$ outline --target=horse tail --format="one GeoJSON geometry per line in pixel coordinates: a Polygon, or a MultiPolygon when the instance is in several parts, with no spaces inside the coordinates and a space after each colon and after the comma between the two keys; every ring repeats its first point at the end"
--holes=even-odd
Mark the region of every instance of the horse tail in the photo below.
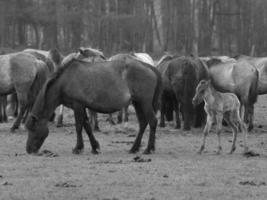
{"type": "Polygon", "coordinates": [[[32,97],[31,101],[33,101],[30,103],[34,103],[36,98],[38,94],[48,77],[48,71],[46,70],[45,63],[38,63],[36,67],[37,67],[37,72],[34,80],[31,87],[31,99],[32,97]]]}
{"type": "Polygon", "coordinates": [[[250,105],[254,105],[252,104],[256,103],[258,95],[258,85],[259,73],[257,69],[255,69],[255,78],[253,79],[249,89],[249,93],[248,102],[250,105]]]}
{"type": "Polygon", "coordinates": [[[183,78],[184,84],[183,91],[184,99],[188,101],[183,103],[188,104],[192,105],[191,104],[191,98],[189,102],[189,98],[193,97],[193,96],[195,92],[194,90],[196,85],[197,78],[195,68],[193,63],[188,60],[184,60],[183,66],[184,64],[183,74],[183,78]]]}
{"type": "Polygon", "coordinates": [[[156,87],[154,91],[154,97],[153,95],[152,105],[155,113],[157,112],[160,106],[160,99],[162,92],[162,79],[161,75],[158,70],[154,67],[153,66],[149,66],[151,70],[155,73],[157,78],[157,82],[156,87]]]}

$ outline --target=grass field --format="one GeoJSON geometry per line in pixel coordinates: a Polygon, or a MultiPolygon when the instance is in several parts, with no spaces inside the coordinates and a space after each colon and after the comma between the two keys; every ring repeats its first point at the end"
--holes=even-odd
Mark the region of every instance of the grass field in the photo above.
{"type": "MultiPolygon", "coordinates": [[[[90,144],[84,133],[85,143],[85,151],[80,155],[73,155],[72,151],[76,138],[72,111],[65,112],[65,126],[57,129],[54,124],[50,124],[50,134],[42,147],[41,151],[46,149],[55,153],[47,156],[34,156],[26,154],[25,149],[27,134],[23,126],[14,134],[9,133],[12,121],[7,124],[0,124],[0,199],[28,200],[45,199],[112,200],[139,199],[143,200],[192,199],[201,200],[216,199],[220,200],[247,199],[267,199],[267,114],[267,96],[260,96],[256,107],[255,122],[256,128],[250,133],[248,139],[250,148],[261,156],[248,158],[242,155],[242,135],[238,134],[237,149],[233,155],[226,154],[230,151],[231,139],[231,134],[226,128],[222,135],[223,154],[215,155],[217,140],[215,133],[209,134],[206,150],[201,156],[197,154],[202,138],[202,129],[194,129],[189,132],[173,129],[174,123],[169,123],[166,128],[157,128],[156,153],[144,156],[141,152],[134,155],[128,153],[138,129],[135,114],[131,112],[129,123],[113,126],[108,123],[105,115],[100,115],[100,124],[101,132],[94,133],[101,146],[101,154],[97,155],[90,154],[90,144]]],[[[142,152],[147,143],[147,131],[142,144],[142,152]]]]}

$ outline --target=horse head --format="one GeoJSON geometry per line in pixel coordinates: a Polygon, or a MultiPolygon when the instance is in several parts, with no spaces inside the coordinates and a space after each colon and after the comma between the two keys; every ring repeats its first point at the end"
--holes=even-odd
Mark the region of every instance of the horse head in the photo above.
{"type": "Polygon", "coordinates": [[[205,93],[210,84],[210,80],[201,80],[198,85],[197,85],[195,94],[192,100],[192,104],[195,106],[200,104],[203,100],[205,93]]]}
{"type": "Polygon", "coordinates": [[[49,131],[47,125],[47,120],[43,119],[40,119],[32,114],[30,114],[27,119],[25,125],[25,126],[28,131],[28,137],[26,145],[26,149],[27,153],[31,154],[32,153],[37,153],[44,141],[48,135],[49,131]]]}

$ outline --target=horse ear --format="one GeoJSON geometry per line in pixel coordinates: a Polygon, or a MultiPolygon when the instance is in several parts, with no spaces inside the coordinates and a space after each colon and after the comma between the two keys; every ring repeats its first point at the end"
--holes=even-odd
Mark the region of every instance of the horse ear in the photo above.
{"type": "Polygon", "coordinates": [[[84,55],[84,48],[82,47],[79,48],[79,53],[83,55],[84,55]]]}
{"type": "Polygon", "coordinates": [[[80,47],[79,49],[79,53],[84,56],[86,56],[86,49],[84,47],[80,47]]]}
{"type": "Polygon", "coordinates": [[[104,55],[100,55],[100,56],[102,59],[107,60],[107,59],[104,55]]]}

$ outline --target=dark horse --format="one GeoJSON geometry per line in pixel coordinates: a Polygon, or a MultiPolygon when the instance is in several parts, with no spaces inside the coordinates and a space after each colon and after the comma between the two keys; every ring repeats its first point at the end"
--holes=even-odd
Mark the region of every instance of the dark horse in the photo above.
{"type": "MultiPolygon", "coordinates": [[[[154,62],[152,58],[146,53],[119,53],[109,58],[108,61],[122,61],[132,59],[140,62],[146,65],[154,66],[154,62]]],[[[127,122],[128,120],[128,115],[129,117],[128,110],[128,106],[127,106],[121,110],[118,114],[117,119],[118,119],[118,123],[122,123],[122,121],[127,122]],[[124,114],[124,120],[123,117],[123,112],[124,114]]],[[[113,119],[112,118],[112,114],[110,114],[109,119],[110,122],[113,123],[114,123],[113,119]]]]}
{"type": "Polygon", "coordinates": [[[161,119],[160,126],[165,127],[164,116],[167,112],[166,107],[170,102],[172,104],[176,114],[176,128],[180,128],[180,120],[179,116],[180,108],[182,108],[182,112],[184,119],[184,130],[190,130],[191,123],[195,117],[195,122],[194,127],[200,127],[205,117],[204,108],[203,109],[204,103],[196,107],[192,106],[192,99],[195,93],[195,89],[198,83],[203,79],[208,79],[209,75],[207,66],[198,58],[181,56],[182,57],[175,57],[167,56],[157,67],[162,75],[163,83],[163,91],[161,101],[161,119]]]}
{"type": "Polygon", "coordinates": [[[94,111],[102,113],[111,113],[120,110],[132,101],[135,108],[139,124],[139,132],[129,153],[134,153],[139,150],[143,134],[148,123],[150,127],[150,133],[147,147],[144,153],[150,153],[155,150],[155,135],[157,124],[156,112],[158,107],[158,102],[161,91],[161,78],[159,73],[154,68],[133,60],[102,62],[91,63],[75,59],[72,59],[48,80],[38,95],[37,99],[29,116],[26,121],[26,127],[28,130],[28,138],[26,148],[27,153],[37,153],[49,132],[47,125],[47,121],[57,106],[61,104],[74,109],[75,123],[77,135],[77,143],[72,153],[80,153],[84,147],[82,135],[82,128],[84,128],[89,138],[93,153],[97,153],[97,149],[99,149],[99,145],[93,134],[87,118],[85,107],[94,111]]]}

